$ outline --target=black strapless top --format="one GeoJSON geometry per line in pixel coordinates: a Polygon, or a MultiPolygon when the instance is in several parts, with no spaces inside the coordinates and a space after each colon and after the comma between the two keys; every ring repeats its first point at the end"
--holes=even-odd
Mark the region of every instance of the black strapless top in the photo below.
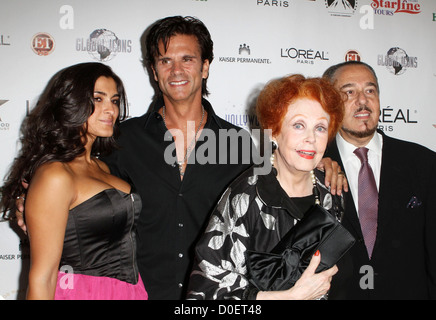
{"type": "Polygon", "coordinates": [[[104,190],[70,210],[66,230],[60,266],[67,266],[72,269],[72,273],[94,276],[101,276],[115,278],[129,283],[136,284],[138,280],[138,269],[136,263],[136,224],[142,204],[140,196],[135,193],[127,194],[114,188],[104,190]]]}

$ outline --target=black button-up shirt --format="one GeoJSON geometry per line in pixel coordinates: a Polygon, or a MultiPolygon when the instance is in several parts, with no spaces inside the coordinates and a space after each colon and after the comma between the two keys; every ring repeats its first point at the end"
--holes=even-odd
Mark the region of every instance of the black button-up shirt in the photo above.
{"type": "Polygon", "coordinates": [[[207,121],[195,147],[198,160],[192,163],[193,157],[189,158],[183,180],[180,179],[178,164],[165,161],[165,151],[174,150],[173,139],[164,138],[167,131],[161,115],[157,112],[163,106],[163,100],[157,101],[149,112],[140,117],[129,119],[121,124],[121,134],[118,140],[120,148],[108,157],[102,159],[108,164],[112,173],[131,183],[142,198],[143,206],[137,226],[137,261],[139,270],[150,299],[185,299],[187,283],[192,266],[194,247],[207,222],[209,216],[227,186],[252,163],[251,154],[253,147],[248,131],[242,130],[238,145],[219,134],[232,129],[240,132],[242,129],[227,122],[216,115],[208,101],[203,98],[203,105],[208,114],[207,121]],[[232,158],[236,151],[240,155],[236,164],[232,158]],[[207,162],[203,163],[204,157],[200,159],[199,155],[206,155],[207,162]],[[209,136],[212,131],[216,137],[209,136]],[[224,150],[227,154],[222,160],[224,150]]]}

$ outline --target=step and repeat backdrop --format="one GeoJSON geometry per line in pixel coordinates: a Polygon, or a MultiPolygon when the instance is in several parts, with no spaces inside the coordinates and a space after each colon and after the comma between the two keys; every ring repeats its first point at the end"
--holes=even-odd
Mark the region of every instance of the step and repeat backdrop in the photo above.
{"type": "MultiPolygon", "coordinates": [[[[146,112],[154,92],[147,72],[142,66],[142,37],[147,27],[159,18],[173,15],[194,16],[202,20],[210,30],[214,43],[215,58],[211,65],[208,87],[211,93],[209,98],[217,114],[228,121],[249,130],[258,126],[253,107],[259,90],[271,79],[294,73],[301,73],[307,76],[321,76],[324,70],[334,64],[348,60],[360,60],[372,65],[378,76],[381,89],[381,112],[379,127],[389,135],[416,142],[436,151],[436,1],[432,0],[127,0],[123,1],[105,0],[53,0],[47,1],[16,0],[0,2],[0,175],[3,179],[19,147],[19,131],[22,122],[51,77],[60,69],[80,62],[99,61],[111,66],[124,81],[130,104],[130,117],[138,116],[146,112]]],[[[12,300],[25,298],[27,273],[29,269],[29,243],[25,236],[14,223],[0,220],[0,299],[12,300]]]]}

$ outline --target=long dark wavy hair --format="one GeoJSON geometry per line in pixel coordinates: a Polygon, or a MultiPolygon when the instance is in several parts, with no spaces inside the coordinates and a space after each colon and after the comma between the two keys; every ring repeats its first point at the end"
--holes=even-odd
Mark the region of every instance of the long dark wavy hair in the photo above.
{"type": "Polygon", "coordinates": [[[102,76],[114,79],[120,99],[119,114],[114,127],[114,135],[110,137],[97,137],[92,149],[92,156],[107,154],[116,147],[115,138],[119,135],[119,123],[126,118],[128,110],[126,93],[121,79],[114,73],[110,67],[101,63],[82,63],[65,68],[54,75],[41,95],[38,102],[23,122],[21,129],[21,149],[14,161],[6,177],[2,190],[1,207],[3,211],[3,219],[14,217],[8,211],[12,212],[15,207],[15,200],[27,190],[22,186],[23,181],[29,183],[38,167],[46,163],[58,161],[68,163],[85,152],[85,148],[87,128],[86,124],[88,119],[94,111],[94,87],[98,78],[102,76]]]}

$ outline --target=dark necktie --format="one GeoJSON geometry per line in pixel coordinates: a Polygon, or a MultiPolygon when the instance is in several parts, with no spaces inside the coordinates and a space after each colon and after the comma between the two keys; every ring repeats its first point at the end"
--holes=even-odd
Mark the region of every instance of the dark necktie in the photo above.
{"type": "Polygon", "coordinates": [[[369,258],[371,258],[376,237],[377,227],[378,199],[378,193],[374,176],[372,169],[369,164],[367,154],[369,149],[362,147],[364,148],[357,148],[354,152],[361,161],[361,166],[358,179],[358,206],[359,218],[363,235],[369,258]]]}

